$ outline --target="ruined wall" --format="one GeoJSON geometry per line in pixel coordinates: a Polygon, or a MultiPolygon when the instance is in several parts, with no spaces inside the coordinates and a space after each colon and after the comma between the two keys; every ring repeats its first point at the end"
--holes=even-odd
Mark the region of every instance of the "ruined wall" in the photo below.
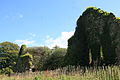
{"type": "Polygon", "coordinates": [[[65,64],[70,65],[79,65],[83,66],[96,65],[109,65],[116,64],[118,62],[118,58],[120,53],[119,54],[120,48],[120,19],[116,18],[114,14],[113,13],[109,13],[94,7],[88,7],[79,18],[77,21],[77,26],[74,34],[68,41],[68,51],[65,59],[67,63],[65,64]]]}

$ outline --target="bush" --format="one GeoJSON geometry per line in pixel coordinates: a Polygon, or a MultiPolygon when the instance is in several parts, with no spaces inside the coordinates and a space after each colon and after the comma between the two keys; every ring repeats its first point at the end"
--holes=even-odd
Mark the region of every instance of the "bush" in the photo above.
{"type": "Polygon", "coordinates": [[[44,65],[43,66],[44,71],[45,70],[49,69],[53,70],[59,68],[59,67],[63,67],[64,63],[64,57],[66,54],[67,50],[64,48],[55,48],[57,49],[53,49],[52,53],[47,59],[44,65]]]}
{"type": "Polygon", "coordinates": [[[13,73],[13,70],[11,68],[7,67],[5,68],[0,69],[0,74],[9,74],[13,73]]]}

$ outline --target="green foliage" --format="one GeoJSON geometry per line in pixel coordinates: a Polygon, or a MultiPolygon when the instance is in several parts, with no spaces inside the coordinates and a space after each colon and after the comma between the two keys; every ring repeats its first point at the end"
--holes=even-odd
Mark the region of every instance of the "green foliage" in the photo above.
{"type": "Polygon", "coordinates": [[[0,69],[0,74],[9,74],[13,73],[13,70],[11,68],[7,67],[5,68],[0,69]]]}
{"type": "Polygon", "coordinates": [[[18,54],[19,48],[20,47],[16,44],[9,42],[2,42],[4,43],[0,43],[0,54],[5,53],[12,54],[15,53],[13,54],[18,54]]]}
{"type": "Polygon", "coordinates": [[[22,58],[29,57],[27,58],[33,59],[33,56],[28,53],[25,54],[20,56],[22,58]]]}
{"type": "Polygon", "coordinates": [[[4,56],[5,57],[0,57],[0,64],[1,68],[9,67],[10,65],[11,69],[13,69],[16,63],[17,57],[17,55],[11,54],[12,55],[8,54],[4,53],[6,54],[0,54],[0,56],[4,56]]]}
{"type": "Polygon", "coordinates": [[[51,53],[51,49],[50,49],[47,47],[29,47],[31,48],[27,48],[27,52],[29,52],[33,57],[33,65],[35,69],[40,70],[43,66],[43,65],[48,57],[51,53]]]}
{"type": "Polygon", "coordinates": [[[93,15],[96,10],[96,14],[99,13],[97,14],[102,14],[102,16],[107,16],[111,14],[105,11],[100,9],[101,8],[91,7],[87,7],[87,9],[83,12],[89,12],[87,13],[92,12],[93,12],[93,15]]]}
{"type": "Polygon", "coordinates": [[[52,51],[52,53],[47,59],[44,65],[43,66],[44,71],[45,70],[50,69],[54,70],[52,69],[57,69],[57,68],[65,66],[64,65],[64,57],[67,51],[65,48],[54,48],[52,51]]]}
{"type": "Polygon", "coordinates": [[[32,62],[33,58],[31,54],[27,53],[26,52],[26,45],[22,45],[20,49],[20,50],[17,61],[15,68],[15,72],[25,72],[25,71],[30,69],[32,65],[32,62]]]}
{"type": "MultiPolygon", "coordinates": [[[[116,63],[117,54],[116,53],[115,48],[118,46],[113,43],[113,39],[112,38],[116,35],[114,34],[119,34],[116,32],[112,32],[113,35],[111,35],[111,31],[113,31],[109,28],[112,28],[112,25],[106,21],[105,26],[103,28],[103,34],[101,38],[102,49],[104,58],[104,63],[107,65],[111,65],[112,63],[112,65],[116,63]]],[[[109,17],[108,16],[106,20],[108,20],[109,17]]],[[[116,37],[116,39],[117,39],[117,38],[116,37]]]]}
{"type": "Polygon", "coordinates": [[[34,80],[41,80],[40,77],[35,77],[34,80]]]}
{"type": "Polygon", "coordinates": [[[32,65],[32,60],[33,58],[31,57],[33,56],[28,53],[25,54],[20,56],[20,63],[22,63],[18,66],[22,66],[20,68],[21,71],[19,72],[25,72],[25,71],[30,69],[32,65]]]}
{"type": "Polygon", "coordinates": [[[2,68],[6,69],[7,67],[11,67],[11,69],[14,69],[16,62],[19,49],[19,46],[16,44],[9,42],[2,42],[4,43],[0,43],[0,69],[4,69],[2,68]]]}
{"type": "Polygon", "coordinates": [[[120,44],[120,37],[119,39],[120,33],[120,26],[118,25],[120,22],[114,15],[113,13],[109,13],[100,9],[101,8],[92,7],[88,7],[79,18],[77,21],[77,25],[76,30],[74,34],[68,41],[68,48],[67,53],[65,57],[65,61],[66,65],[71,65],[92,66],[100,66],[104,64],[105,65],[113,65],[117,63],[118,62],[117,58],[119,58],[119,54],[120,44]],[[102,46],[102,51],[101,49],[102,46]],[[90,56],[91,53],[91,58],[90,56]]]}
{"type": "Polygon", "coordinates": [[[24,54],[26,49],[26,45],[22,45],[19,52],[19,56],[24,54]]]}
{"type": "Polygon", "coordinates": [[[78,19],[77,24],[76,31],[74,35],[74,36],[71,37],[68,41],[68,48],[67,53],[65,57],[66,65],[79,65],[84,66],[87,65],[85,66],[89,65],[89,52],[87,38],[86,32],[85,29],[86,31],[86,26],[84,26],[84,23],[87,23],[81,19],[78,19]]]}
{"type": "Polygon", "coordinates": [[[120,20],[120,17],[116,17],[116,19],[120,20]]]}

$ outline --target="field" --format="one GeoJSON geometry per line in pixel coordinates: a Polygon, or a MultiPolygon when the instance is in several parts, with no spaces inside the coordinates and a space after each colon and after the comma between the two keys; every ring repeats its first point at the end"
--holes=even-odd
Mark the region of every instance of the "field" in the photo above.
{"type": "Polygon", "coordinates": [[[11,76],[10,77],[6,75],[0,75],[0,80],[120,80],[120,68],[118,66],[114,66],[112,67],[108,67],[94,68],[96,69],[91,68],[87,69],[89,68],[84,68],[84,70],[79,68],[79,67],[75,69],[74,68],[74,67],[65,68],[59,69],[52,71],[50,71],[46,70],[48,71],[36,72],[28,72],[20,74],[11,74],[11,76]]]}

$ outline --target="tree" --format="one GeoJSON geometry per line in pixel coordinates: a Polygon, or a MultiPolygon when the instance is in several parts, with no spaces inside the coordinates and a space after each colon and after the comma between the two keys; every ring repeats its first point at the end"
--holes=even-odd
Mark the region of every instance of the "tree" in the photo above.
{"type": "Polygon", "coordinates": [[[9,42],[4,42],[0,43],[0,54],[4,53],[11,54],[18,54],[19,50],[19,46],[16,44],[9,42]]]}
{"type": "Polygon", "coordinates": [[[52,51],[52,53],[47,59],[43,67],[44,70],[50,69],[54,70],[52,69],[56,69],[64,66],[64,57],[66,54],[67,50],[64,48],[54,48],[52,51]]]}
{"type": "Polygon", "coordinates": [[[26,45],[22,45],[20,49],[18,57],[19,56],[20,56],[24,54],[26,49],[26,45]]]}
{"type": "Polygon", "coordinates": [[[40,70],[41,70],[42,66],[43,68],[43,64],[44,64],[46,59],[47,59],[51,52],[51,48],[50,50],[49,48],[45,46],[43,47],[31,47],[27,48],[27,52],[29,52],[33,57],[33,65],[35,69],[40,70]]]}
{"type": "Polygon", "coordinates": [[[25,71],[30,69],[32,66],[32,62],[33,58],[32,55],[28,54],[30,53],[25,53],[25,54],[20,56],[20,63],[19,68],[20,66],[19,72],[25,72],[25,71]]]}
{"type": "Polygon", "coordinates": [[[22,45],[20,49],[19,54],[17,60],[17,62],[15,68],[15,72],[22,72],[20,73],[27,71],[25,70],[29,70],[31,68],[32,64],[32,59],[33,59],[32,55],[31,55],[27,52],[26,51],[26,45],[22,45]]]}
{"type": "Polygon", "coordinates": [[[19,50],[19,46],[16,44],[9,42],[4,42],[0,43],[0,68],[3,69],[1,68],[11,67],[9,68],[13,69],[16,63],[17,57],[19,50]]]}

